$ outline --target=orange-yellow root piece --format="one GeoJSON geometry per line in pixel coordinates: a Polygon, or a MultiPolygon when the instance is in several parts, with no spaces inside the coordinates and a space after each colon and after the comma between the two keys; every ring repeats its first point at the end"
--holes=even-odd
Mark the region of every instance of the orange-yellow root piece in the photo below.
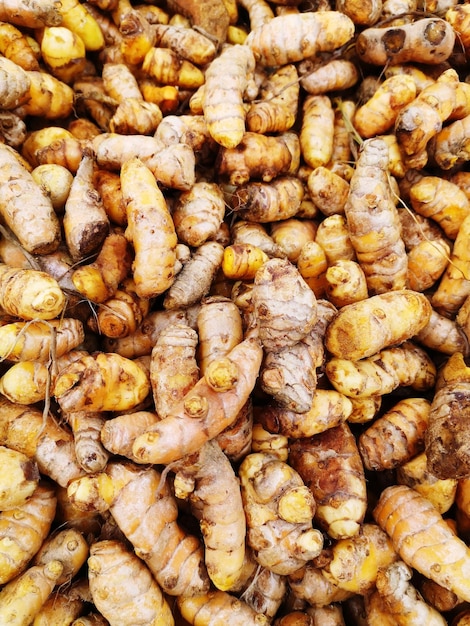
{"type": "Polygon", "coordinates": [[[381,528],[388,534],[396,551],[407,565],[415,569],[424,576],[452,591],[466,601],[470,596],[470,550],[462,540],[452,531],[436,508],[423,496],[410,487],[403,485],[393,485],[383,490],[373,512],[374,518],[381,528]]]}
{"type": "MultiPolygon", "coordinates": [[[[227,366],[236,377],[231,388],[223,391],[209,384],[208,371],[173,409],[173,414],[155,425],[152,430],[136,439],[133,446],[134,457],[141,463],[169,463],[199,449],[204,442],[215,437],[234,421],[253,390],[261,363],[262,350],[258,337],[248,336],[228,353],[227,357],[213,361],[211,365],[214,373],[221,369],[221,374],[226,374],[227,366]]],[[[222,382],[226,382],[224,376],[222,382]]]]}
{"type": "Polygon", "coordinates": [[[170,607],[161,590],[153,578],[151,573],[144,563],[130,550],[126,547],[124,543],[117,540],[102,540],[91,545],[88,561],[88,575],[91,595],[94,603],[100,612],[109,622],[111,626],[133,626],[138,623],[144,623],[150,626],[174,626],[174,621],[170,607]]]}

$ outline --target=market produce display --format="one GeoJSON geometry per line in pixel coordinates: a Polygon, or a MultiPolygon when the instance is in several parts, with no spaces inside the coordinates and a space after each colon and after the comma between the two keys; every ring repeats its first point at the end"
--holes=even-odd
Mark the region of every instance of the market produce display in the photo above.
{"type": "Polygon", "coordinates": [[[460,0],[87,0],[0,0],[0,624],[17,626],[466,626],[470,617],[470,3],[460,0]]]}

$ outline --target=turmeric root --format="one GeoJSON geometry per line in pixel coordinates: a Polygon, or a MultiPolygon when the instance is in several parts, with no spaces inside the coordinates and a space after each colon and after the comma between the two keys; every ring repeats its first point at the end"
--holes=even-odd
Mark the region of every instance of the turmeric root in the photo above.
{"type": "Polygon", "coordinates": [[[54,395],[63,411],[73,411],[85,409],[93,411],[128,410],[142,402],[150,391],[150,383],[146,372],[135,362],[116,354],[99,352],[93,355],[88,354],[73,362],[60,372],[54,386],[54,395]]]}
{"type": "Polygon", "coordinates": [[[402,485],[393,485],[383,490],[373,512],[374,518],[381,528],[388,534],[396,551],[407,565],[415,569],[424,576],[452,591],[465,600],[470,596],[468,573],[470,553],[465,543],[451,530],[435,507],[423,496],[408,486],[402,485]]]}
{"type": "Polygon", "coordinates": [[[178,498],[186,498],[197,507],[197,514],[205,546],[205,562],[209,576],[217,589],[227,591],[236,586],[242,576],[245,559],[245,545],[246,523],[239,482],[227,457],[214,440],[205,443],[198,453],[180,461],[174,468],[175,474],[174,485],[175,493],[178,498]]]}
{"type": "Polygon", "coordinates": [[[0,502],[0,511],[2,511],[22,505],[34,492],[39,482],[39,471],[36,463],[21,452],[9,448],[4,446],[0,446],[0,465],[2,480],[0,502]]]}
{"type": "Polygon", "coordinates": [[[269,618],[253,609],[246,603],[235,596],[221,590],[212,591],[196,596],[179,596],[177,600],[177,606],[182,616],[186,622],[195,626],[209,626],[219,621],[220,623],[229,621],[232,626],[267,626],[270,622],[269,618]]]}
{"type": "Polygon", "coordinates": [[[218,184],[201,181],[194,184],[190,191],[181,193],[172,211],[172,218],[179,241],[193,247],[198,247],[208,240],[213,239],[223,220],[225,213],[225,204],[223,194],[218,184]]]}
{"type": "Polygon", "coordinates": [[[455,41],[455,34],[449,23],[442,19],[430,17],[421,19],[409,24],[404,24],[399,27],[391,26],[383,28],[379,27],[370,27],[363,30],[359,35],[356,41],[356,50],[360,59],[364,62],[382,66],[390,64],[412,63],[437,64],[447,59],[451,54],[455,41]]]}
{"type": "Polygon", "coordinates": [[[125,235],[132,243],[135,253],[133,264],[133,275],[136,286],[136,291],[139,296],[149,298],[158,295],[170,287],[174,280],[177,238],[173,222],[165,199],[148,167],[138,157],[125,162],[121,169],[121,181],[123,197],[127,207],[127,215],[128,223],[125,235]]]}
{"type": "Polygon", "coordinates": [[[409,290],[396,290],[389,293],[382,293],[349,305],[342,307],[327,329],[325,339],[326,347],[331,354],[344,359],[357,360],[372,356],[384,348],[410,339],[426,325],[431,315],[431,307],[428,300],[423,294],[409,290]],[[365,332],[365,326],[370,324],[369,330],[365,332]]]}
{"type": "Polygon", "coordinates": [[[344,14],[338,11],[321,11],[278,16],[255,29],[250,32],[245,42],[253,51],[256,61],[267,67],[275,67],[289,64],[311,57],[320,52],[330,52],[340,47],[349,41],[354,33],[354,23],[344,14]]]}
{"type": "Polygon", "coordinates": [[[4,144],[0,144],[0,198],[0,214],[26,251],[35,254],[44,254],[54,251],[59,245],[61,238],[59,221],[53,209],[51,201],[35,181],[30,173],[19,161],[14,150],[4,144]],[[29,210],[34,207],[34,211],[29,210]]]}
{"type": "Polygon", "coordinates": [[[51,358],[53,350],[56,357],[63,355],[79,345],[84,339],[84,332],[83,323],[77,318],[68,317],[61,320],[47,320],[12,322],[0,327],[0,342],[2,347],[0,351],[0,358],[14,362],[25,361],[35,361],[46,362],[51,358]]]}
{"type": "Polygon", "coordinates": [[[61,573],[63,568],[60,561],[51,561],[43,566],[31,566],[16,578],[5,585],[0,592],[0,620],[6,623],[22,625],[31,624],[37,614],[52,592],[61,573]]]}
{"type": "Polygon", "coordinates": [[[311,493],[295,470],[286,463],[271,455],[259,452],[247,455],[243,460],[239,469],[242,496],[247,520],[247,542],[254,551],[255,559],[262,565],[276,573],[286,575],[293,572],[310,560],[319,555],[323,546],[323,539],[320,531],[311,527],[315,508],[315,502],[311,493]]]}
{"type": "Polygon", "coordinates": [[[99,303],[103,302],[114,295],[119,285],[131,270],[132,256],[130,244],[124,235],[118,232],[111,232],[105,238],[97,257],[91,264],[83,265],[73,271],[72,280],[75,287],[83,296],[94,302],[99,303]]]}
{"type": "Polygon", "coordinates": [[[260,339],[265,349],[269,351],[276,351],[293,345],[304,338],[313,328],[317,318],[317,306],[316,297],[300,275],[296,267],[286,259],[273,258],[262,265],[255,275],[253,294],[253,303],[255,315],[258,320],[260,339]]]}
{"type": "Polygon", "coordinates": [[[462,353],[457,352],[450,357],[439,372],[429,418],[429,424],[425,434],[425,446],[428,468],[437,478],[464,478],[470,475],[470,459],[468,450],[466,430],[467,392],[470,371],[464,360],[462,353]]]}
{"type": "Polygon", "coordinates": [[[157,424],[147,433],[136,438],[133,447],[134,456],[141,463],[169,463],[199,449],[204,442],[215,437],[234,421],[253,390],[261,363],[262,349],[258,339],[248,335],[243,341],[232,349],[225,358],[213,361],[208,371],[173,409],[172,414],[157,424]],[[232,387],[225,390],[217,390],[217,384],[222,385],[226,383],[227,370],[237,377],[232,382],[232,387]],[[221,376],[221,381],[209,385],[211,369],[213,378],[221,376]]]}
{"type": "Polygon", "coordinates": [[[100,198],[95,189],[93,180],[94,170],[94,158],[91,153],[86,152],[83,156],[80,164],[71,186],[70,192],[65,205],[64,222],[63,220],[65,237],[68,249],[74,261],[82,260],[88,255],[96,251],[102,244],[109,231],[109,221],[100,198]]]}
{"type": "Polygon", "coordinates": [[[111,626],[115,625],[130,626],[140,622],[155,626],[174,626],[174,621],[170,607],[162,592],[144,563],[131,551],[123,543],[116,540],[102,540],[91,545],[88,561],[88,575],[91,593],[94,603],[100,612],[109,622],[111,626]]]}
{"type": "Polygon", "coordinates": [[[49,412],[45,417],[41,410],[35,407],[26,407],[1,397],[0,402],[1,411],[0,428],[0,445],[19,451],[35,461],[41,474],[48,476],[60,486],[66,486],[71,479],[79,477],[84,473],[77,460],[74,447],[73,436],[69,430],[57,424],[55,419],[49,412]]]}
{"type": "Polygon", "coordinates": [[[89,547],[85,538],[79,530],[72,528],[66,528],[49,535],[34,556],[32,563],[35,565],[45,565],[49,562],[55,560],[60,561],[63,566],[63,571],[57,582],[58,585],[69,583],[79,571],[87,559],[89,552],[89,547]]]}
{"type": "Polygon", "coordinates": [[[292,442],[289,457],[289,462],[312,492],[316,505],[315,520],[332,538],[337,539],[354,536],[358,532],[365,515],[367,502],[364,469],[355,439],[347,423],[344,423],[308,438],[298,439],[292,442]]]}
{"type": "Polygon", "coordinates": [[[203,92],[202,107],[204,116],[210,134],[215,141],[226,148],[235,148],[242,140],[245,130],[245,122],[246,112],[243,105],[243,97],[255,68],[255,60],[249,47],[242,45],[226,47],[211,63],[206,70],[203,92]]]}
{"type": "Polygon", "coordinates": [[[188,596],[204,593],[209,589],[209,580],[204,563],[204,555],[200,540],[195,536],[188,534],[178,523],[178,507],[175,498],[166,482],[161,485],[161,474],[151,467],[141,468],[132,463],[113,460],[108,465],[105,472],[88,476],[83,479],[72,482],[67,490],[70,498],[78,508],[89,510],[105,510],[109,509],[117,525],[132,544],[137,555],[145,562],[163,591],[169,595],[188,596]],[[129,518],[129,506],[138,512],[136,518],[129,518]]]}
{"type": "Polygon", "coordinates": [[[401,237],[398,213],[391,192],[387,169],[389,158],[388,148],[385,142],[379,138],[364,140],[356,165],[355,171],[351,179],[348,199],[344,208],[349,230],[351,242],[356,253],[358,261],[365,273],[369,291],[371,295],[406,287],[407,259],[404,243],[401,237]]]}
{"type": "Polygon", "coordinates": [[[56,280],[44,272],[32,269],[21,269],[11,268],[4,264],[0,264],[0,305],[6,313],[27,320],[37,319],[50,320],[59,317],[65,306],[65,295],[56,280]]]}
{"type": "Polygon", "coordinates": [[[436,380],[436,366],[428,354],[421,348],[408,341],[394,347],[386,348],[370,357],[355,361],[334,357],[329,360],[325,367],[326,374],[334,388],[351,398],[357,398],[389,393],[400,386],[408,386],[418,391],[430,390],[434,385],[436,380]]]}
{"type": "Polygon", "coordinates": [[[242,219],[254,223],[267,223],[287,219],[296,215],[304,197],[304,189],[300,180],[294,176],[286,175],[279,175],[270,182],[250,181],[238,186],[230,202],[232,209],[238,213],[242,219]]]}
{"type": "Polygon", "coordinates": [[[41,481],[37,486],[32,495],[22,504],[11,508],[0,513],[0,580],[2,585],[10,581],[23,572],[30,561],[38,551],[48,535],[56,512],[56,499],[53,487],[41,481]]]}

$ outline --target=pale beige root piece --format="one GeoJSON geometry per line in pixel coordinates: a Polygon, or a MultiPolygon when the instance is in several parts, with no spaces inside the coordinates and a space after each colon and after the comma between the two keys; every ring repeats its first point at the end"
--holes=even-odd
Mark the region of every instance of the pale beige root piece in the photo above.
{"type": "Polygon", "coordinates": [[[364,519],[367,503],[364,469],[355,439],[347,423],[343,423],[311,437],[299,439],[292,442],[289,455],[289,462],[300,475],[313,494],[316,504],[315,520],[334,540],[354,536],[358,531],[364,519]]]}
{"type": "Polygon", "coordinates": [[[368,396],[356,398],[354,397],[350,397],[352,404],[352,411],[348,418],[349,423],[363,424],[371,421],[378,416],[382,403],[382,395],[374,395],[372,396],[368,396]]]}
{"type": "Polygon", "coordinates": [[[388,536],[376,523],[363,523],[357,534],[352,537],[340,539],[332,546],[331,557],[323,568],[323,573],[326,578],[339,587],[350,592],[366,596],[375,588],[378,572],[399,559],[388,536]]]}
{"type": "Polygon", "coordinates": [[[429,142],[442,128],[443,123],[449,118],[455,106],[457,86],[459,81],[457,71],[451,68],[442,73],[436,81],[419,92],[415,99],[401,109],[398,114],[395,123],[395,134],[406,163],[408,167],[422,168],[428,163],[428,155],[426,149],[429,142]]]}
{"type": "Polygon", "coordinates": [[[333,59],[324,63],[314,59],[306,59],[300,62],[297,67],[302,88],[309,94],[314,95],[324,94],[333,91],[345,90],[355,85],[359,79],[359,74],[357,66],[351,61],[344,59],[333,59]]]}
{"type": "Polygon", "coordinates": [[[73,433],[76,457],[79,464],[83,469],[87,473],[102,471],[105,467],[110,455],[101,442],[101,431],[106,421],[106,417],[102,412],[85,410],[77,411],[73,410],[68,412],[63,412],[63,417],[69,425],[73,433]]]}
{"type": "Polygon", "coordinates": [[[396,474],[397,478],[397,484],[403,484],[412,488],[422,495],[434,505],[441,514],[447,513],[456,500],[457,492],[460,482],[467,480],[454,478],[444,479],[439,479],[427,469],[427,457],[425,452],[422,452],[397,468],[396,474]]]}
{"type": "Polygon", "coordinates": [[[108,463],[105,473],[92,474],[81,480],[72,482],[68,489],[69,498],[78,508],[88,510],[109,510],[119,528],[132,544],[137,555],[145,562],[163,591],[170,595],[196,595],[207,592],[209,585],[209,580],[204,562],[204,551],[199,539],[187,533],[178,523],[178,507],[175,497],[161,474],[151,467],[141,468],[132,463],[113,460],[108,463]],[[129,516],[129,511],[134,511],[133,515],[129,516]]]}
{"type": "Polygon", "coordinates": [[[105,301],[114,295],[119,285],[126,277],[131,270],[132,256],[130,244],[124,235],[120,232],[110,232],[105,238],[96,258],[92,263],[80,266],[74,270],[71,277],[76,290],[93,302],[100,303],[105,301]]]}
{"type": "Polygon", "coordinates": [[[45,66],[53,76],[67,84],[72,84],[74,80],[79,78],[82,74],[87,64],[85,45],[82,38],[63,24],[59,26],[51,27],[46,27],[42,33],[40,48],[41,50],[41,56],[45,66]]]}
{"type": "Polygon", "coordinates": [[[350,260],[338,260],[327,268],[325,275],[325,290],[329,301],[338,308],[363,300],[366,300],[368,296],[367,282],[366,277],[361,267],[356,261],[350,260]]]}
{"type": "Polygon", "coordinates": [[[248,399],[255,385],[262,359],[262,347],[257,337],[249,335],[229,352],[227,356],[213,361],[205,374],[173,409],[172,414],[157,424],[148,432],[136,438],[133,447],[133,456],[141,463],[169,463],[197,450],[208,440],[214,438],[234,422],[248,399]]]}
{"type": "Polygon", "coordinates": [[[288,591],[287,582],[287,577],[273,572],[268,568],[261,567],[253,558],[250,553],[248,559],[251,570],[251,574],[238,589],[234,590],[239,594],[239,598],[248,604],[255,611],[264,615],[270,619],[274,618],[285,598],[288,591]]]}
{"type": "Polygon", "coordinates": [[[97,250],[101,245],[108,234],[110,225],[100,197],[95,188],[93,179],[94,173],[94,158],[91,152],[85,152],[83,156],[71,186],[69,195],[65,204],[65,210],[63,223],[65,240],[73,261],[80,261],[97,250]]]}
{"type": "Polygon", "coordinates": [[[381,494],[373,512],[374,519],[389,536],[395,549],[406,564],[423,575],[455,593],[465,601],[470,595],[469,575],[470,561],[470,551],[464,542],[453,532],[434,505],[412,488],[404,485],[393,485],[385,489],[381,494]]]}
{"type": "Polygon", "coordinates": [[[5,313],[27,320],[38,319],[51,320],[59,316],[65,307],[66,297],[56,280],[45,272],[39,270],[12,268],[2,263],[0,267],[0,305],[5,313]]]}
{"type": "Polygon", "coordinates": [[[86,609],[85,601],[79,597],[71,596],[67,590],[61,591],[56,590],[46,601],[36,615],[31,626],[41,626],[62,625],[70,626],[86,609]]]}
{"type": "Polygon", "coordinates": [[[230,15],[225,4],[222,0],[211,0],[206,4],[202,5],[196,0],[169,0],[168,7],[172,13],[178,13],[188,17],[194,29],[216,43],[218,48],[226,39],[227,31],[230,21],[230,15]]]}
{"type": "Polygon", "coordinates": [[[199,302],[201,298],[208,294],[214,278],[222,263],[224,246],[216,241],[207,241],[195,249],[191,257],[184,265],[165,294],[163,305],[166,310],[170,310],[186,308],[199,302]]]}
{"type": "Polygon", "coordinates": [[[386,293],[382,293],[349,305],[342,307],[328,326],[325,337],[325,346],[330,353],[337,357],[354,361],[372,356],[381,350],[390,346],[402,343],[410,339],[426,326],[431,317],[432,307],[424,294],[410,290],[402,289],[386,293]]]}
{"type": "Polygon", "coordinates": [[[198,342],[198,336],[195,330],[184,324],[173,324],[162,330],[151,353],[150,372],[150,380],[156,413],[162,420],[172,414],[173,407],[186,395],[199,379],[199,370],[196,358],[196,349],[198,342]]]}
{"type": "Polygon", "coordinates": [[[377,574],[377,588],[375,593],[379,594],[384,607],[398,626],[411,626],[417,623],[421,622],[435,626],[444,626],[448,623],[437,610],[425,602],[418,590],[411,584],[412,570],[404,561],[395,561],[377,574]]]}
{"type": "Polygon", "coordinates": [[[175,272],[177,235],[165,198],[149,168],[138,157],[125,162],[121,169],[121,183],[123,196],[126,207],[128,223],[125,234],[133,246],[135,254],[132,268],[137,294],[141,297],[151,298],[161,294],[173,284],[175,272]]]}
{"type": "MultiPolygon", "coordinates": [[[[250,181],[238,186],[229,201],[231,207],[241,219],[249,222],[262,224],[287,219],[296,215],[300,207],[305,194],[301,181],[296,177],[288,175],[279,175],[270,182],[250,181]]],[[[269,256],[283,256],[278,253],[269,256]]]]}
{"type": "MultiPolygon", "coordinates": [[[[160,332],[167,326],[174,323],[188,323],[188,317],[187,312],[191,312],[192,308],[186,309],[163,310],[159,309],[150,311],[144,318],[138,328],[132,333],[125,337],[115,338],[104,338],[103,343],[103,348],[109,352],[115,352],[127,358],[134,358],[145,355],[150,355],[160,332]]],[[[194,308],[198,309],[198,304],[194,308]]]]}
{"type": "Polygon", "coordinates": [[[363,62],[382,66],[388,64],[393,65],[411,62],[411,63],[438,64],[447,59],[452,52],[455,41],[455,34],[450,24],[439,18],[429,17],[398,27],[392,26],[383,28],[379,27],[370,27],[361,32],[356,41],[356,50],[359,57],[363,62]]]}
{"type": "Polygon", "coordinates": [[[226,356],[243,338],[243,324],[240,310],[233,301],[222,296],[211,296],[202,301],[196,320],[199,341],[197,349],[197,355],[200,371],[203,376],[209,363],[218,358],[226,356]]]}
{"type": "Polygon", "coordinates": [[[84,564],[89,554],[89,546],[84,536],[79,530],[72,528],[67,528],[50,534],[33,557],[32,564],[45,566],[48,562],[57,560],[61,562],[63,566],[63,571],[57,582],[58,585],[65,583],[69,584],[84,564]]]}
{"type": "Polygon", "coordinates": [[[290,15],[278,16],[250,32],[245,42],[253,51],[256,61],[265,66],[274,67],[296,62],[311,57],[320,52],[332,52],[346,43],[354,36],[354,24],[350,18],[338,11],[322,11],[290,15]]]}
{"type": "Polygon", "coordinates": [[[205,80],[202,98],[202,106],[204,118],[207,124],[210,135],[217,143],[227,148],[235,148],[242,140],[245,130],[245,122],[246,112],[243,102],[244,95],[253,80],[253,74],[255,67],[255,60],[252,52],[249,47],[242,45],[224,47],[221,53],[210,63],[205,73],[205,80]]]}
{"type": "Polygon", "coordinates": [[[56,250],[61,240],[60,224],[53,208],[51,200],[34,180],[30,172],[22,164],[19,156],[14,149],[0,143],[0,213],[3,220],[17,238],[26,251],[35,254],[45,254],[56,250]]]}
{"type": "Polygon", "coordinates": [[[336,6],[337,10],[347,15],[356,25],[365,26],[371,26],[378,22],[381,15],[382,7],[382,0],[367,0],[367,2],[357,2],[357,0],[339,0],[336,6]]]}
{"type": "Polygon", "coordinates": [[[247,11],[250,26],[250,30],[254,30],[263,24],[271,20],[276,15],[268,2],[264,0],[239,0],[238,4],[247,11]]]}
{"type": "Polygon", "coordinates": [[[323,547],[323,538],[320,531],[312,527],[312,522],[315,511],[315,502],[311,492],[294,469],[278,458],[267,453],[258,452],[247,455],[243,460],[239,469],[240,484],[247,522],[247,542],[253,551],[256,562],[278,574],[287,575],[295,571],[320,554],[323,547]]]}
{"type": "Polygon", "coordinates": [[[31,566],[16,578],[5,585],[0,592],[0,623],[9,624],[16,626],[27,626],[31,624],[37,614],[52,592],[63,569],[61,561],[50,561],[45,566],[31,566]]]}
{"type": "Polygon", "coordinates": [[[228,458],[215,441],[207,441],[197,453],[181,460],[174,467],[174,488],[176,497],[189,500],[195,506],[194,512],[199,522],[205,548],[205,562],[210,579],[217,589],[228,591],[236,586],[244,574],[245,564],[245,548],[246,522],[239,481],[228,458]]]}
{"type": "Polygon", "coordinates": [[[256,273],[252,297],[255,317],[259,328],[259,336],[264,348],[268,351],[278,351],[293,345],[305,338],[313,328],[317,320],[317,301],[315,295],[301,276],[295,265],[286,259],[273,258],[266,262],[256,273]]]}
{"type": "Polygon", "coordinates": [[[337,214],[344,214],[344,208],[349,192],[349,183],[337,173],[325,166],[318,166],[312,170],[307,179],[307,187],[311,198],[315,205],[323,215],[327,216],[337,214]]]}
{"type": "Polygon", "coordinates": [[[352,596],[353,592],[347,590],[340,587],[326,576],[323,567],[318,567],[314,560],[288,576],[289,587],[292,591],[294,598],[297,602],[305,602],[312,606],[326,606],[334,602],[341,602],[352,596]]]}
{"type": "Polygon", "coordinates": [[[342,604],[337,604],[333,603],[322,607],[306,607],[306,613],[312,621],[312,626],[346,626],[345,616],[343,613],[343,608],[342,604]]]}
{"type": "MultiPolygon", "coordinates": [[[[461,352],[466,358],[470,353],[470,347],[467,335],[456,319],[451,319],[439,313],[433,307],[430,320],[423,329],[416,334],[415,340],[423,346],[427,348],[441,353],[450,356],[456,352],[461,352]]],[[[459,314],[463,307],[459,308],[459,314]]]]}
{"type": "Polygon", "coordinates": [[[51,396],[53,391],[53,385],[59,371],[64,367],[74,360],[87,353],[83,350],[71,350],[65,354],[56,358],[53,365],[45,362],[33,361],[21,361],[12,365],[0,379],[0,391],[6,398],[12,402],[20,404],[29,405],[45,400],[51,396]]]}
{"type": "Polygon", "coordinates": [[[215,57],[217,52],[215,43],[207,36],[198,31],[193,28],[188,28],[167,24],[158,23],[153,25],[153,31],[156,37],[155,46],[167,47],[173,50],[196,65],[205,65],[211,62],[215,57]]]}
{"type": "Polygon", "coordinates": [[[150,626],[173,626],[174,621],[170,607],[163,594],[146,565],[122,542],[115,540],[102,540],[91,545],[88,561],[88,576],[93,602],[100,612],[109,622],[111,626],[133,626],[139,623],[144,623],[150,626]]]}
{"type": "Polygon", "coordinates": [[[399,401],[377,419],[359,436],[358,443],[360,454],[366,469],[377,471],[394,468],[406,462],[424,450],[424,436],[429,423],[429,416],[431,404],[426,398],[410,397],[399,401]]]}
{"type": "Polygon", "coordinates": [[[1,108],[7,110],[16,108],[28,100],[29,96],[30,80],[26,71],[12,59],[2,56],[0,59],[0,75],[2,79],[2,85],[0,91],[0,102],[1,108]]]}
{"type": "Polygon", "coordinates": [[[261,84],[258,99],[252,103],[246,115],[246,124],[247,130],[260,133],[285,132],[293,126],[297,116],[299,91],[299,86],[297,70],[294,64],[289,64],[281,67],[265,78],[261,84]]]}
{"type": "Polygon", "coordinates": [[[437,176],[424,176],[412,184],[409,191],[410,203],[415,212],[423,217],[430,218],[440,225],[446,236],[450,239],[455,240],[462,224],[470,212],[470,201],[459,186],[450,181],[437,176]]]}
{"type": "Polygon", "coordinates": [[[152,429],[154,425],[158,423],[160,419],[156,412],[150,411],[136,411],[131,413],[124,413],[113,418],[107,419],[104,423],[101,432],[101,441],[104,447],[110,452],[115,455],[119,455],[135,461],[132,451],[132,447],[136,437],[152,429]]]}
{"type": "Polygon", "coordinates": [[[172,210],[172,217],[179,242],[184,243],[192,247],[198,247],[208,240],[214,238],[223,220],[225,213],[225,205],[223,192],[216,183],[201,181],[197,181],[189,191],[180,194],[172,210]]]}
{"type": "Polygon", "coordinates": [[[4,140],[1,142],[7,144],[13,148],[18,149],[23,145],[27,135],[27,131],[25,122],[15,112],[3,111],[0,114],[0,137],[4,140]]]}
{"type": "Polygon", "coordinates": [[[388,77],[379,86],[376,91],[370,99],[357,109],[354,115],[354,126],[358,133],[364,138],[370,138],[376,135],[382,135],[394,126],[396,120],[400,110],[407,104],[415,99],[416,95],[416,84],[412,77],[407,74],[397,74],[388,77]]]}
{"type": "Polygon", "coordinates": [[[459,228],[450,256],[449,262],[442,276],[438,286],[431,298],[432,306],[441,313],[452,318],[457,314],[467,298],[470,294],[470,255],[468,251],[468,238],[470,234],[470,214],[463,221],[459,228]]]}
{"type": "Polygon", "coordinates": [[[356,398],[386,394],[401,386],[408,386],[417,391],[428,391],[434,386],[436,379],[436,366],[425,350],[409,341],[405,341],[398,346],[384,349],[370,357],[355,361],[333,356],[325,365],[325,372],[333,387],[349,397],[356,398]]]}
{"type": "Polygon", "coordinates": [[[178,597],[177,604],[179,610],[186,623],[196,626],[214,626],[221,624],[229,623],[234,626],[268,626],[271,620],[265,615],[251,608],[246,602],[227,592],[220,590],[211,590],[206,593],[195,596],[190,596],[186,595],[178,597]]]}
{"type": "Polygon", "coordinates": [[[195,154],[191,147],[182,143],[166,146],[156,137],[143,135],[134,135],[128,136],[115,133],[102,133],[93,143],[98,166],[106,169],[119,170],[124,163],[132,158],[137,157],[149,168],[159,184],[171,188],[182,190],[189,190],[195,182],[195,154]]]}
{"type": "Polygon", "coordinates": [[[67,485],[70,480],[84,474],[76,459],[72,435],[70,431],[57,424],[55,417],[50,413],[44,416],[42,411],[35,407],[26,407],[0,397],[0,444],[23,453],[30,458],[35,460],[41,474],[49,477],[62,486],[67,485]]]}
{"type": "Polygon", "coordinates": [[[323,365],[324,359],[324,348],[323,343],[326,329],[336,312],[336,308],[326,301],[320,300],[316,302],[317,318],[311,331],[303,338],[293,345],[277,351],[266,351],[260,374],[260,385],[263,390],[274,398],[277,404],[286,409],[299,413],[305,413],[311,410],[317,384],[317,369],[323,365]]]}
{"type": "Polygon", "coordinates": [[[9,2],[3,2],[0,6],[0,19],[11,23],[21,27],[32,28],[41,28],[45,26],[56,26],[60,24],[62,20],[60,9],[56,0],[45,0],[39,5],[33,4],[28,0],[20,0],[13,3],[9,2]]]}
{"type": "Polygon", "coordinates": [[[434,396],[432,400],[428,427],[425,434],[425,449],[427,457],[428,470],[437,477],[442,479],[453,478],[465,478],[470,476],[470,452],[468,445],[467,422],[468,424],[470,370],[465,361],[462,353],[457,352],[449,358],[439,371],[434,396]]]}
{"type": "Polygon", "coordinates": [[[0,511],[2,511],[23,505],[36,489],[38,485],[40,477],[38,468],[36,462],[21,452],[4,446],[0,446],[0,511]]]}
{"type": "Polygon", "coordinates": [[[301,126],[299,136],[302,155],[305,161],[310,167],[314,169],[318,167],[327,165],[331,160],[333,149],[334,125],[334,112],[331,99],[326,95],[321,94],[319,95],[308,95],[305,99],[302,108],[301,126]]]}
{"type": "Polygon", "coordinates": [[[30,497],[22,505],[0,512],[0,581],[2,585],[12,580],[24,571],[32,558],[38,551],[48,535],[56,512],[56,499],[54,489],[49,483],[41,482],[30,497]]]}
{"type": "Polygon", "coordinates": [[[150,391],[150,382],[147,374],[139,364],[132,360],[113,353],[98,352],[93,354],[88,354],[73,362],[61,371],[54,385],[54,395],[62,411],[75,411],[79,410],[96,411],[109,411],[113,410],[126,411],[136,406],[145,399],[150,391]]]}
{"type": "Polygon", "coordinates": [[[358,261],[365,273],[369,291],[371,295],[404,288],[406,284],[407,266],[407,258],[404,243],[401,237],[399,217],[391,191],[388,172],[389,152],[386,143],[379,138],[372,138],[364,141],[351,179],[348,199],[344,207],[351,241],[356,253],[358,261]]]}

